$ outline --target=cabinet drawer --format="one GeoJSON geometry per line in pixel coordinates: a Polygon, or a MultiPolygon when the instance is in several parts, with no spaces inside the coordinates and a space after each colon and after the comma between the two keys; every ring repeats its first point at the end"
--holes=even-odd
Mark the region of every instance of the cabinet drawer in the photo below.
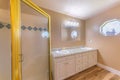
{"type": "Polygon", "coordinates": [[[79,59],[77,58],[82,57],[82,53],[78,54],[75,55],[76,59],[79,59]]]}
{"type": "Polygon", "coordinates": [[[68,59],[65,57],[59,57],[61,58],[57,58],[53,61],[58,62],[66,61],[68,59]]]}
{"type": "Polygon", "coordinates": [[[71,55],[72,56],[68,56],[57,58],[53,61],[57,62],[60,62],[68,60],[71,60],[75,58],[75,57],[71,55]]]}
{"type": "Polygon", "coordinates": [[[73,55],[65,57],[67,58],[67,60],[75,59],[74,58],[76,57],[73,55]]]}
{"type": "Polygon", "coordinates": [[[90,51],[87,53],[93,54],[97,54],[97,51],[90,51]]]}
{"type": "Polygon", "coordinates": [[[89,52],[86,52],[82,53],[82,56],[86,56],[90,54],[89,52]]]}

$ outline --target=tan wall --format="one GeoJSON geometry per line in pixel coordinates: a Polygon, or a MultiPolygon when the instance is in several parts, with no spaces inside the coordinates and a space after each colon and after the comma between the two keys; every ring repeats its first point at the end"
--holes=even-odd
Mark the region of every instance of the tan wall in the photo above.
{"type": "Polygon", "coordinates": [[[115,7],[110,9],[110,10],[105,11],[105,12],[98,15],[92,18],[87,20],[86,23],[86,44],[87,46],[97,48],[99,51],[98,59],[99,63],[109,66],[115,69],[120,70],[120,34],[116,36],[110,37],[106,37],[100,34],[99,31],[100,25],[102,25],[105,21],[113,19],[120,19],[120,5],[119,5],[115,7]],[[91,40],[93,41],[90,41],[91,40]]]}
{"type": "Polygon", "coordinates": [[[48,10],[45,9],[45,10],[51,17],[52,22],[50,23],[52,23],[51,26],[52,32],[51,30],[52,40],[52,48],[58,48],[67,47],[71,47],[83,45],[85,44],[85,36],[84,32],[85,34],[85,29],[84,24],[85,26],[85,21],[75,18],[62,14],[48,10]],[[79,41],[62,41],[61,34],[61,26],[65,20],[73,20],[73,19],[79,22],[80,24],[80,28],[81,40],[79,41]]]}

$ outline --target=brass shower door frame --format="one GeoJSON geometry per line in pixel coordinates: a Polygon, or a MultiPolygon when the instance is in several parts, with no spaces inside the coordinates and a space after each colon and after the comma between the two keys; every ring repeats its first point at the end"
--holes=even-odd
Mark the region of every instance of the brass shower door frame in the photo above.
{"type": "Polygon", "coordinates": [[[32,8],[44,16],[48,18],[48,24],[49,36],[48,40],[49,38],[48,42],[49,40],[48,45],[49,53],[48,51],[49,59],[49,80],[52,80],[52,70],[51,57],[52,59],[51,54],[51,18],[49,14],[48,14],[38,6],[30,0],[10,0],[10,5],[11,21],[11,27],[12,25],[11,32],[11,40],[12,38],[11,43],[12,43],[11,48],[12,46],[11,51],[12,49],[11,55],[11,59],[12,71],[11,69],[12,73],[11,71],[12,75],[11,77],[12,79],[10,80],[22,80],[22,69],[21,54],[22,54],[21,51],[21,2],[24,2],[25,3],[32,8]]]}

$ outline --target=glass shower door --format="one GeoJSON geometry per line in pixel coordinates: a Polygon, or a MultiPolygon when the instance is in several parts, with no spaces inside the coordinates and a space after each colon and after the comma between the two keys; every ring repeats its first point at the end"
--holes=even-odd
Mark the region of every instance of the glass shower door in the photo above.
{"type": "Polygon", "coordinates": [[[22,39],[21,42],[22,48],[21,46],[22,52],[22,80],[49,80],[49,63],[48,56],[49,58],[48,47],[48,19],[35,10],[24,3],[22,1],[21,6],[21,30],[22,28],[21,35],[22,39]]]}

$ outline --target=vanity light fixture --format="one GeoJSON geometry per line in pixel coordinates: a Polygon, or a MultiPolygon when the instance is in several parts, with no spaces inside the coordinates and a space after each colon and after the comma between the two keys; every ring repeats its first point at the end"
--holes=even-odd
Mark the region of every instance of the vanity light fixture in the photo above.
{"type": "Polygon", "coordinates": [[[71,28],[75,27],[79,27],[79,22],[73,21],[66,21],[65,20],[64,25],[66,28],[72,27],[71,28]]]}

